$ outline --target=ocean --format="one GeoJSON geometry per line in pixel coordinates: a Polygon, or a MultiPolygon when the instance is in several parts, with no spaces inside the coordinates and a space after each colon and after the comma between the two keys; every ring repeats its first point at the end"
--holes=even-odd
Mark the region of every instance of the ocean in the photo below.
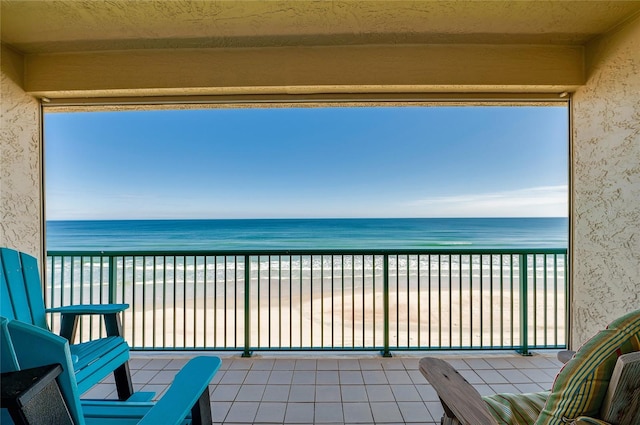
{"type": "MultiPolygon", "coordinates": [[[[47,222],[47,249],[51,252],[46,265],[46,289],[52,306],[76,304],[103,303],[108,299],[131,306],[123,314],[123,328],[131,347],[145,349],[240,349],[249,345],[255,349],[378,348],[387,343],[393,348],[514,347],[520,343],[519,325],[523,272],[528,296],[530,346],[559,347],[565,342],[567,264],[568,218],[502,218],[426,219],[299,219],[56,221],[47,222]],[[311,255],[222,255],[189,253],[181,256],[179,251],[258,250],[361,249],[363,254],[311,255]],[[426,249],[496,249],[496,254],[378,255],[363,250],[426,249]],[[520,249],[531,254],[524,256],[499,253],[501,249],[520,249]],[[66,255],[65,251],[105,251],[95,255],[66,255]],[[535,253],[541,248],[556,248],[557,253],[535,253]],[[148,251],[167,251],[149,256],[148,251]]],[[[99,321],[86,317],[79,330],[84,340],[99,332],[99,321]]],[[[55,317],[52,328],[60,325],[55,317]]]]}
{"type": "Polygon", "coordinates": [[[64,250],[134,251],[145,250],[249,250],[272,249],[380,249],[479,248],[490,249],[513,248],[566,248],[568,244],[568,218],[392,218],[369,219],[360,218],[356,219],[223,219],[201,220],[186,219],[176,220],[113,220],[47,221],[46,226],[46,249],[55,251],[64,250]]]}

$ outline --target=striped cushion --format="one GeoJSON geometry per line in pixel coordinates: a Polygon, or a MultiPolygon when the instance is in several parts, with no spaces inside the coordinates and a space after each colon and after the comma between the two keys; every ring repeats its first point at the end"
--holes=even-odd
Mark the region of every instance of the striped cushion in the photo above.
{"type": "Polygon", "coordinates": [[[504,425],[530,425],[534,423],[545,403],[549,395],[549,391],[544,392],[521,394],[498,394],[482,397],[492,414],[499,424],[504,425]]]}
{"type": "Polygon", "coordinates": [[[550,395],[535,424],[540,425],[564,425],[579,416],[599,417],[599,411],[608,386],[609,381],[618,356],[635,351],[640,351],[640,309],[614,321],[604,330],[598,333],[581,347],[576,354],[561,370],[556,378],[550,395]]]}

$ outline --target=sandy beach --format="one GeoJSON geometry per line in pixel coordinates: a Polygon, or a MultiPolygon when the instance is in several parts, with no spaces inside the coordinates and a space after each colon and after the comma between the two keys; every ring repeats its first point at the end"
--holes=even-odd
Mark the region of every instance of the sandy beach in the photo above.
{"type": "MultiPolygon", "coordinates": [[[[384,294],[381,281],[333,280],[329,276],[322,279],[306,280],[270,279],[253,280],[249,292],[249,344],[252,349],[353,348],[381,348],[385,343],[385,324],[384,294]]],[[[520,344],[520,298],[518,282],[509,280],[486,282],[461,282],[456,277],[431,281],[431,287],[414,279],[397,279],[390,283],[388,296],[389,344],[391,348],[425,348],[508,347],[520,344]]],[[[126,337],[132,347],[169,348],[243,349],[245,334],[244,283],[222,282],[191,285],[166,283],[153,289],[151,284],[130,286],[124,294],[131,306],[123,315],[123,328],[126,337]]],[[[529,345],[555,345],[564,343],[565,292],[539,286],[528,290],[529,345]]],[[[97,319],[84,320],[79,333],[86,339],[100,331],[97,319]]]]}

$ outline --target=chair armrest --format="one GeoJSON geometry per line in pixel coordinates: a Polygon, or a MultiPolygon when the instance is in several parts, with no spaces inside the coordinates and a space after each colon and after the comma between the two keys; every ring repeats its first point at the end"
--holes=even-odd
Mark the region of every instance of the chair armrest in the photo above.
{"type": "Polygon", "coordinates": [[[125,310],[130,306],[127,304],[82,304],[78,305],[72,305],[52,308],[46,309],[46,312],[54,313],[57,312],[63,314],[72,314],[81,315],[86,314],[90,315],[101,314],[109,314],[118,313],[125,310]]]}
{"type": "Polygon", "coordinates": [[[562,350],[557,353],[557,359],[563,363],[567,363],[574,356],[575,352],[576,351],[568,350],[562,350]]]}
{"type": "Polygon", "coordinates": [[[122,331],[120,319],[118,314],[128,308],[129,304],[81,304],[79,305],[71,305],[47,309],[46,312],[57,312],[61,313],[61,317],[60,335],[67,339],[71,345],[74,342],[78,319],[78,316],[85,315],[102,315],[104,320],[108,336],[122,336],[122,331]]]}
{"type": "Polygon", "coordinates": [[[445,361],[437,358],[426,357],[419,360],[419,368],[421,372],[433,387],[441,401],[446,415],[457,418],[462,425],[498,425],[497,421],[494,419],[478,391],[461,376],[458,371],[445,361]]]}
{"type": "Polygon", "coordinates": [[[149,411],[137,425],[155,425],[160,423],[168,425],[173,424],[180,424],[192,411],[202,396],[206,394],[206,407],[210,410],[208,386],[221,364],[220,358],[212,356],[200,356],[194,358],[187,363],[175,377],[173,382],[161,399],[149,411]]]}

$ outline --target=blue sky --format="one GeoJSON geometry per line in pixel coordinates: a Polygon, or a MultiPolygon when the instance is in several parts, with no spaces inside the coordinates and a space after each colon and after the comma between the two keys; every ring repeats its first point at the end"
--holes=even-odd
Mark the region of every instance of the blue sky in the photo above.
{"type": "Polygon", "coordinates": [[[247,218],[372,217],[508,217],[567,216],[568,148],[568,111],[566,106],[542,107],[404,107],[215,109],[112,112],[53,113],[45,114],[45,163],[46,219],[247,218]]]}

